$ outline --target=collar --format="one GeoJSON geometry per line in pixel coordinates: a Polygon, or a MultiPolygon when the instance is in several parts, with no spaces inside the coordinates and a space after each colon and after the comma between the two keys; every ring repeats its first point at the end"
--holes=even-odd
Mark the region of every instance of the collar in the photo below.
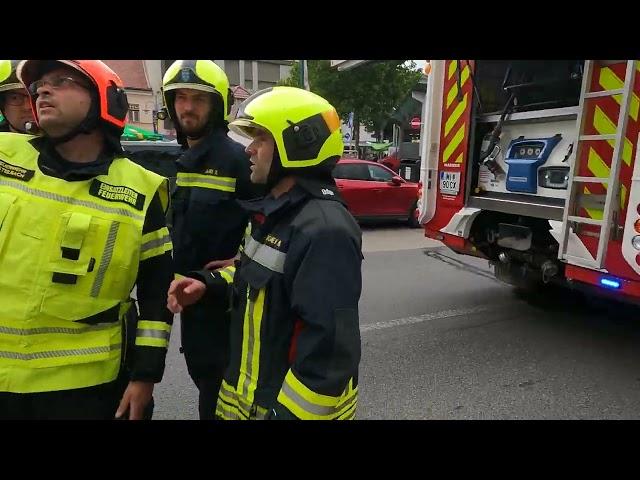
{"type": "Polygon", "coordinates": [[[192,148],[188,148],[180,157],[177,161],[181,166],[190,171],[194,171],[200,167],[204,158],[206,158],[208,154],[212,149],[220,140],[221,136],[227,136],[223,129],[216,129],[201,139],[202,140],[192,148]]]}
{"type": "Polygon", "coordinates": [[[345,205],[345,201],[342,198],[333,179],[321,179],[297,177],[296,182],[292,189],[275,199],[271,194],[261,198],[243,201],[237,200],[244,209],[251,213],[257,213],[269,217],[294,207],[304,201],[310,198],[315,198],[326,200],[337,201],[345,205]]]}
{"type": "Polygon", "coordinates": [[[47,175],[70,181],[85,180],[101,175],[108,175],[109,168],[115,156],[114,154],[109,154],[103,151],[95,161],[86,163],[71,162],[63,158],[49,141],[46,137],[36,137],[28,141],[39,152],[38,165],[42,172],[47,175]]]}
{"type": "Polygon", "coordinates": [[[266,217],[271,217],[280,212],[285,211],[294,206],[300,203],[309,197],[306,191],[295,184],[292,189],[276,198],[270,194],[264,197],[248,200],[238,200],[238,203],[246,210],[251,213],[264,215],[266,217]]]}
{"type": "Polygon", "coordinates": [[[346,203],[340,194],[334,179],[331,176],[326,178],[304,177],[296,177],[296,185],[307,192],[311,197],[326,200],[338,201],[339,202],[346,206],[346,203]]]}

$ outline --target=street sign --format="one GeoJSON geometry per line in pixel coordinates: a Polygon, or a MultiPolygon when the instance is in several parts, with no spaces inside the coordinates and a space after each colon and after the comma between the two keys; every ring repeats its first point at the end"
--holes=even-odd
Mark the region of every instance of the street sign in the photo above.
{"type": "Polygon", "coordinates": [[[415,129],[419,129],[421,124],[421,120],[420,117],[413,117],[410,122],[410,126],[415,129]]]}

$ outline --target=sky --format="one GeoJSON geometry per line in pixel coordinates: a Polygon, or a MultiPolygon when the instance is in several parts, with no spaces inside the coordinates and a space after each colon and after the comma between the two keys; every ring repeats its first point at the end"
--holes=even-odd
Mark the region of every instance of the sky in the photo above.
{"type": "Polygon", "coordinates": [[[416,64],[419,69],[422,69],[424,66],[426,62],[426,60],[413,60],[416,64]]]}

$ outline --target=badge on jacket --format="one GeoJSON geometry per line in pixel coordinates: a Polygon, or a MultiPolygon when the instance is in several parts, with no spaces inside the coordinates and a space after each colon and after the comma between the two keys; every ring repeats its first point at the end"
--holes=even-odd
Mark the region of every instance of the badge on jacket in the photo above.
{"type": "Polygon", "coordinates": [[[96,179],[91,182],[89,193],[93,196],[112,202],[119,202],[128,204],[138,210],[142,210],[145,202],[145,195],[129,187],[123,186],[117,186],[111,185],[96,179]]]}
{"type": "Polygon", "coordinates": [[[2,160],[0,160],[0,175],[12,178],[23,181],[29,181],[33,176],[35,172],[34,170],[29,170],[9,163],[2,160]]]}

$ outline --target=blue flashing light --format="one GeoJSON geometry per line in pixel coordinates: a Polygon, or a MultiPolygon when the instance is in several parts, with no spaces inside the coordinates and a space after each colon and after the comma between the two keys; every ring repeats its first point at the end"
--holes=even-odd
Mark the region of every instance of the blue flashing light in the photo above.
{"type": "Polygon", "coordinates": [[[616,289],[620,288],[621,285],[619,281],[614,279],[606,278],[601,278],[600,280],[600,284],[605,287],[609,288],[616,289]]]}

